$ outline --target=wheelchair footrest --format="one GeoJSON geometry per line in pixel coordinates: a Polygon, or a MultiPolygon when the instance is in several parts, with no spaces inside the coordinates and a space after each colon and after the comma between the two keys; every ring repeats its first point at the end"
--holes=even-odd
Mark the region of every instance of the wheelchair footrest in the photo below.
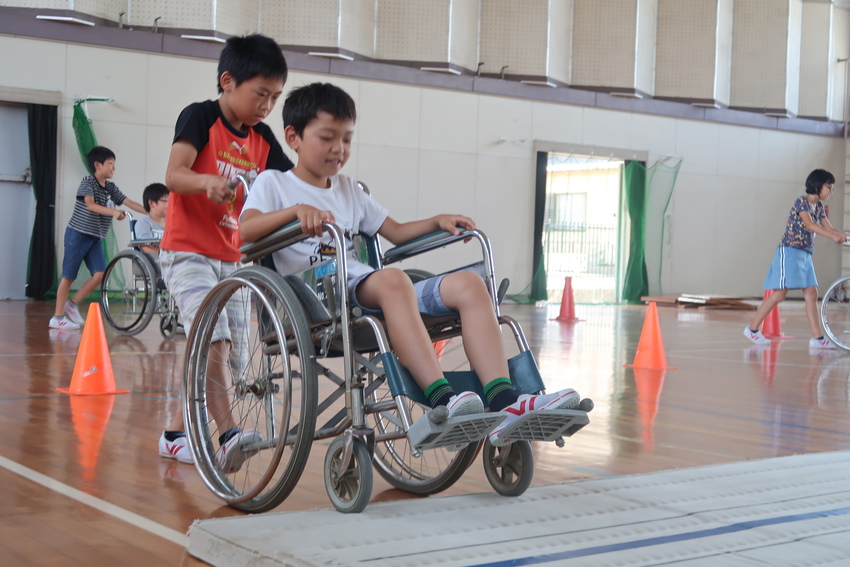
{"type": "Polygon", "coordinates": [[[507,416],[503,413],[483,413],[453,417],[439,423],[434,423],[427,414],[415,422],[408,431],[408,438],[413,447],[420,450],[461,444],[476,443],[482,439],[507,416]]]}
{"type": "Polygon", "coordinates": [[[589,423],[587,412],[578,410],[552,409],[550,410],[540,410],[527,412],[515,421],[504,428],[499,437],[504,440],[553,441],[564,436],[569,437],[589,423]]]}

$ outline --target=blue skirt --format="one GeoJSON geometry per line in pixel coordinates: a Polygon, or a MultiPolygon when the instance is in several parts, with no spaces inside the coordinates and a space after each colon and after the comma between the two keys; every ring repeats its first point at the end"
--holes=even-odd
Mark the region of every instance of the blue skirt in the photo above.
{"type": "Polygon", "coordinates": [[[764,289],[768,290],[785,289],[801,289],[809,287],[816,287],[818,284],[813,265],[811,253],[791,247],[778,246],[764,282],[764,289]]]}

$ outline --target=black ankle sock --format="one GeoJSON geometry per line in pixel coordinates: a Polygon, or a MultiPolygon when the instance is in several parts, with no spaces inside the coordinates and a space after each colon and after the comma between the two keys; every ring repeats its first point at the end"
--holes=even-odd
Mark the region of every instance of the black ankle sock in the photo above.
{"type": "Polygon", "coordinates": [[[232,427],[234,428],[229,429],[222,434],[219,438],[219,442],[220,446],[226,443],[230,439],[234,436],[241,432],[241,429],[237,427],[232,427]]]}
{"type": "Polygon", "coordinates": [[[518,400],[518,396],[513,389],[506,389],[495,394],[489,402],[489,407],[491,412],[496,412],[501,411],[514,403],[518,400]]]}
{"type": "Polygon", "coordinates": [[[167,441],[174,442],[177,438],[181,437],[185,437],[185,431],[164,431],[164,435],[167,441]]]}

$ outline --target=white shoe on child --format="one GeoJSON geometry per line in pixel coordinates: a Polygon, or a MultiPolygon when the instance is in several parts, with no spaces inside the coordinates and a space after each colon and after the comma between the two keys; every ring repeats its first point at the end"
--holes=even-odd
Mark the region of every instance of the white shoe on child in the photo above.
{"type": "Polygon", "coordinates": [[[564,409],[574,409],[578,407],[581,400],[579,395],[574,389],[565,389],[552,394],[534,395],[523,394],[519,396],[517,401],[503,410],[508,415],[488,436],[490,442],[495,448],[507,445],[511,442],[503,440],[498,435],[527,412],[539,410],[564,409]]]}
{"type": "Polygon", "coordinates": [[[182,463],[189,464],[193,464],[194,460],[190,451],[187,445],[187,439],[185,435],[178,437],[173,441],[168,441],[163,433],[159,440],[159,455],[163,457],[174,459],[182,463]]]}
{"type": "MultiPolygon", "coordinates": [[[[484,409],[483,403],[480,397],[475,393],[470,391],[466,391],[451,397],[446,407],[448,410],[448,418],[454,417],[483,413],[484,409]]],[[[451,445],[444,447],[451,452],[456,452],[462,449],[468,445],[466,442],[461,444],[451,445]]]]}
{"type": "Polygon", "coordinates": [[[80,313],[77,305],[70,300],[67,300],[64,307],[64,312],[68,318],[79,326],[81,326],[84,324],[84,320],[80,313]]]}
{"type": "Polygon", "coordinates": [[[50,319],[49,326],[52,329],[77,330],[81,326],[64,316],[59,317],[55,316],[50,319]]]}

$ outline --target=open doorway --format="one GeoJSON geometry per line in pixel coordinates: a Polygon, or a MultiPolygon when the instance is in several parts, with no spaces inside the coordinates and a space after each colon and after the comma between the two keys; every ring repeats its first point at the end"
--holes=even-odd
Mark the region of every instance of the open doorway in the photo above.
{"type": "Polygon", "coordinates": [[[579,303],[611,303],[619,301],[620,277],[619,267],[622,217],[621,182],[624,161],[614,158],[598,158],[593,156],[547,152],[546,158],[545,194],[538,193],[538,198],[543,197],[542,253],[546,276],[546,289],[549,302],[560,302],[566,277],[570,277],[575,301],[579,303]]]}

